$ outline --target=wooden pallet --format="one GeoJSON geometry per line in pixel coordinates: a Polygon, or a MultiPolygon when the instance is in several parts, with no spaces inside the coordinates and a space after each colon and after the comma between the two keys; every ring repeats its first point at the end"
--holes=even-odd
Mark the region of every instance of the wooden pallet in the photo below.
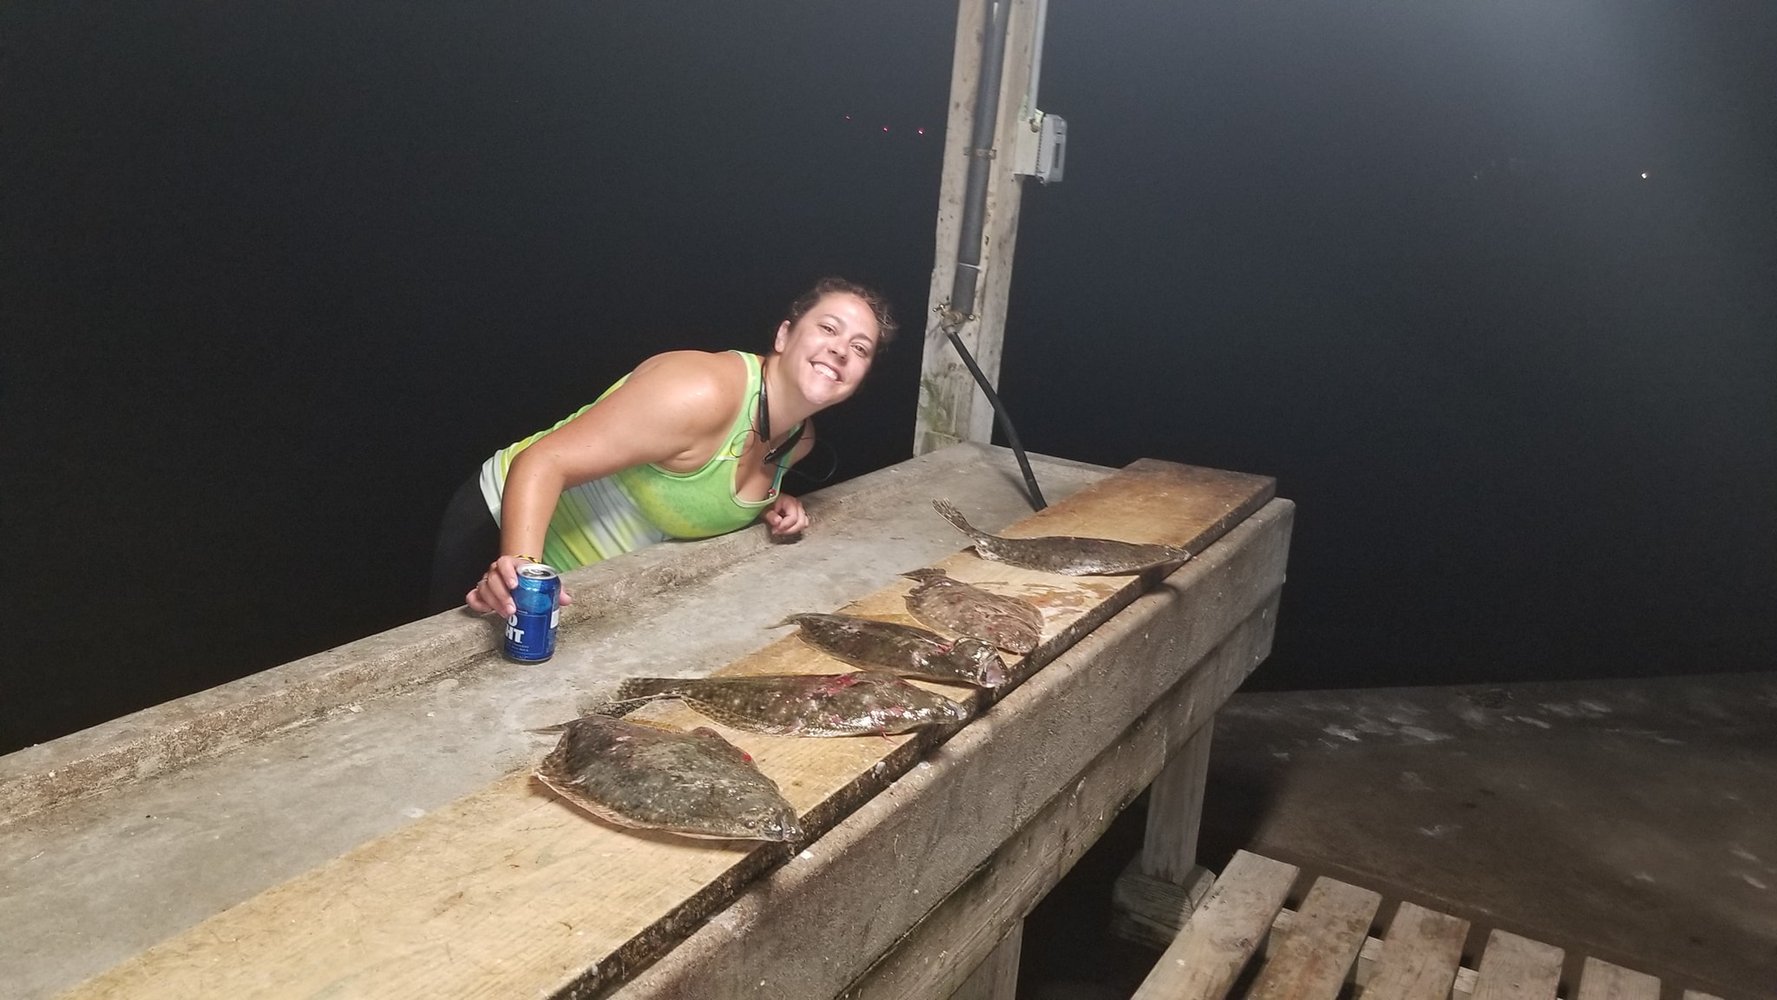
{"type": "MultiPolygon", "coordinates": [[[[1329,878],[1318,878],[1294,910],[1284,906],[1299,873],[1297,867],[1240,850],[1172,942],[1134,996],[1134,1000],[1220,1000],[1231,997],[1265,1000],[1546,1000],[1660,1000],[1659,979],[1587,956],[1575,989],[1563,991],[1564,950],[1503,931],[1493,929],[1474,967],[1463,965],[1463,948],[1470,929],[1467,921],[1402,901],[1385,931],[1375,937],[1371,930],[1383,900],[1378,893],[1329,878]]],[[[1683,1000],[1719,1000],[1704,993],[1684,991],[1683,1000]]]]}

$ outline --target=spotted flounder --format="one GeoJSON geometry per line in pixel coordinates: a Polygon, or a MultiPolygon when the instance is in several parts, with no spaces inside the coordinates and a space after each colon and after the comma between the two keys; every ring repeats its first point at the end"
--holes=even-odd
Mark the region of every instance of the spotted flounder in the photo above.
{"type": "Polygon", "coordinates": [[[612,709],[623,710],[641,702],[665,698],[678,698],[703,715],[734,728],[767,734],[817,737],[904,733],[926,725],[965,721],[969,715],[968,707],[882,671],[864,671],[832,674],[795,674],[692,678],[628,678],[620,684],[612,709]]]}
{"type": "Polygon", "coordinates": [[[913,616],[926,625],[981,639],[1010,652],[1022,654],[1031,652],[1040,641],[1043,622],[1042,613],[1029,602],[1019,598],[998,594],[954,578],[941,569],[921,568],[901,574],[920,582],[905,596],[906,605],[913,616]]]}
{"type": "Polygon", "coordinates": [[[772,627],[798,625],[801,639],[843,661],[862,668],[881,670],[905,677],[994,688],[1006,682],[1006,665],[990,643],[967,637],[952,641],[924,628],[845,614],[794,613],[772,627]]]}
{"type": "Polygon", "coordinates": [[[933,505],[940,515],[972,539],[974,550],[984,558],[1023,568],[1068,575],[1132,575],[1170,564],[1180,564],[1192,557],[1185,549],[1159,544],[1143,544],[1093,537],[1053,536],[1010,538],[993,535],[973,527],[953,505],[944,500],[934,500],[933,505]]]}
{"type": "Polygon", "coordinates": [[[684,732],[653,725],[591,714],[563,725],[560,742],[537,767],[535,776],[574,805],[606,821],[628,827],[659,830],[696,838],[794,841],[803,835],[796,812],[772,781],[757,769],[747,754],[707,727],[684,732]]]}

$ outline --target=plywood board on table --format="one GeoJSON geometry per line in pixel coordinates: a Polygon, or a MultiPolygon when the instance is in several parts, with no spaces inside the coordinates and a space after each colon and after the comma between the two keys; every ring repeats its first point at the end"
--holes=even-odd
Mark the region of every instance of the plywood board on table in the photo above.
{"type": "MultiPolygon", "coordinates": [[[[788,853],[783,846],[697,841],[615,828],[590,820],[519,773],[205,921],[79,987],[72,996],[438,995],[586,993],[625,977],[658,955],[788,853]]],[[[1084,534],[1201,548],[1258,509],[1273,495],[1270,479],[1143,460],[1008,530],[1007,534],[1084,534]]],[[[730,733],[796,805],[812,835],[825,829],[914,764],[942,733],[884,739],[812,740],[730,733]]],[[[1046,612],[1045,642],[1014,674],[1021,680],[1141,594],[1144,580],[1038,576],[960,554],[939,564],[957,576],[1028,596],[1046,612]]],[[[836,664],[787,635],[727,668],[736,673],[829,672],[836,664]]],[[[855,603],[855,612],[891,614],[904,588],[891,588],[855,603]]],[[[685,708],[649,708],[689,726],[709,723],[685,708]]]]}

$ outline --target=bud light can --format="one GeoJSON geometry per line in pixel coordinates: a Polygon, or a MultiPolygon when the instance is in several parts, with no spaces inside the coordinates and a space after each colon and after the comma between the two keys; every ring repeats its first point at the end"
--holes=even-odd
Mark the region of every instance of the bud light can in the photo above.
{"type": "Polygon", "coordinates": [[[522,663],[540,663],[549,660],[555,652],[559,614],[560,577],[557,571],[543,563],[529,563],[517,567],[517,587],[511,592],[516,612],[508,617],[504,643],[504,655],[510,660],[522,663]]]}

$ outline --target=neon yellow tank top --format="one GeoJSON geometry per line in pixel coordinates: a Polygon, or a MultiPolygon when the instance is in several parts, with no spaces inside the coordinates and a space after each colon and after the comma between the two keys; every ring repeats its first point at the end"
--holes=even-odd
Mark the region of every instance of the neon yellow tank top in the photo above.
{"type": "MultiPolygon", "coordinates": [[[[751,438],[762,373],[759,356],[734,350],[745,361],[748,381],[742,404],[731,423],[726,441],[703,467],[680,474],[651,463],[624,469],[606,477],[565,489],[549,524],[542,560],[561,571],[589,564],[669,538],[692,539],[727,533],[749,525],[775,499],[791,456],[780,458],[770,490],[762,500],[748,502],[735,494],[735,465],[751,438]]],[[[497,522],[500,518],[500,497],[513,457],[537,440],[586,411],[627,381],[627,374],[594,401],[545,431],[534,434],[496,453],[485,462],[480,479],[483,494],[497,522]]]]}

